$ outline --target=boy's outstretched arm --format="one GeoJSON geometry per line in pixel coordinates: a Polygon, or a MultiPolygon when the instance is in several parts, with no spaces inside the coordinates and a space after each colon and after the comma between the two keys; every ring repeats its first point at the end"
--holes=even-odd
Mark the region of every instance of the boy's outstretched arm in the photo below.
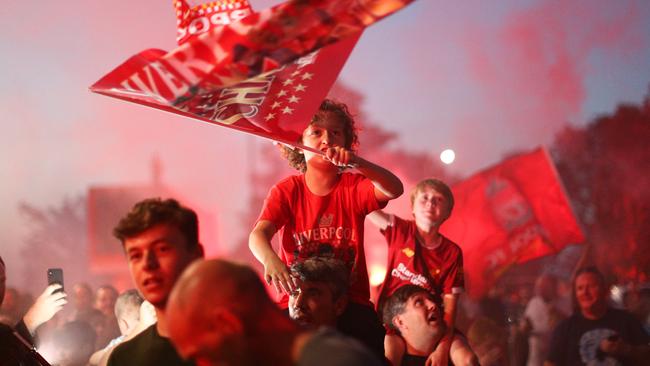
{"type": "Polygon", "coordinates": [[[281,260],[273,249],[271,244],[271,240],[277,230],[272,222],[265,220],[260,220],[256,225],[249,236],[249,248],[258,261],[262,263],[264,267],[264,276],[267,284],[273,284],[278,293],[285,293],[289,294],[295,290],[295,287],[286,264],[281,260]]]}
{"type": "Polygon", "coordinates": [[[367,215],[367,217],[373,225],[374,225],[382,231],[386,229],[387,227],[391,225],[392,215],[387,213],[382,210],[376,210],[367,215]]]}
{"type": "Polygon", "coordinates": [[[337,166],[353,165],[365,176],[372,181],[375,188],[375,195],[378,201],[385,202],[399,197],[404,191],[403,185],[399,178],[386,169],[369,161],[364,159],[353,152],[342,147],[336,146],[328,149],[325,153],[325,159],[330,161],[337,166]]]}

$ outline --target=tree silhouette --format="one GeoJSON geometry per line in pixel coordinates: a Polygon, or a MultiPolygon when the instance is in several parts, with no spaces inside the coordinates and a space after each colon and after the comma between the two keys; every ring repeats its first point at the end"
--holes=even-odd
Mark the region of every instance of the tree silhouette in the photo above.
{"type": "Polygon", "coordinates": [[[567,127],[557,135],[551,150],[554,159],[577,214],[584,226],[592,262],[621,278],[640,280],[647,280],[650,268],[650,189],[650,97],[641,105],[620,105],[614,113],[597,118],[584,128],[567,127]]]}
{"type": "Polygon", "coordinates": [[[64,280],[66,288],[70,288],[73,283],[89,279],[88,261],[86,241],[86,227],[85,196],[71,198],[64,198],[59,205],[46,208],[40,208],[25,202],[20,203],[18,209],[25,222],[28,230],[23,247],[20,253],[24,265],[21,269],[23,276],[24,288],[34,293],[40,293],[47,284],[46,277],[46,268],[64,268],[64,280]]]}

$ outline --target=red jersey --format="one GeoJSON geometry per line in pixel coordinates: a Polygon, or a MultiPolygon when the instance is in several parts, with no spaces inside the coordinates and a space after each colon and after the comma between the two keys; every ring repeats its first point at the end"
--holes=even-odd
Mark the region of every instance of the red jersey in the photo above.
{"type": "Polygon", "coordinates": [[[400,287],[407,284],[417,285],[439,294],[448,294],[464,292],[464,284],[462,249],[443,235],[440,245],[432,249],[426,248],[416,241],[417,228],[415,222],[404,220],[391,214],[391,222],[383,232],[388,245],[388,256],[387,273],[379,293],[379,299],[378,304],[400,287]]]}
{"type": "MultiPolygon", "coordinates": [[[[350,297],[352,302],[369,305],[369,284],[363,243],[364,221],[367,214],[384,206],[380,204],[376,198],[372,182],[361,174],[342,173],[334,189],[326,196],[314,195],[307,187],[304,175],[291,176],[273,186],[265,200],[263,209],[258,221],[267,220],[273,223],[280,232],[280,259],[289,266],[297,260],[317,256],[330,256],[343,261],[351,270],[350,297]]],[[[287,307],[288,297],[285,293],[280,301],[280,306],[287,307]]]]}

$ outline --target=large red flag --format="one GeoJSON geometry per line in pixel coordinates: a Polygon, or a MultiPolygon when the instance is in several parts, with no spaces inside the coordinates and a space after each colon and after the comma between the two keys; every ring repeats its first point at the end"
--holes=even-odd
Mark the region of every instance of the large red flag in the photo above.
{"type": "Polygon", "coordinates": [[[453,191],[456,202],[451,217],[441,228],[441,232],[460,245],[463,250],[465,271],[469,295],[473,298],[481,298],[501,275],[513,265],[558,252],[567,245],[580,243],[585,239],[572,210],[554,166],[545,149],[541,148],[532,152],[510,158],[493,167],[481,172],[454,186],[453,191]]]}
{"type": "Polygon", "coordinates": [[[141,104],[295,145],[300,135],[339,73],[362,31],[367,26],[402,8],[413,0],[310,0],[290,2],[235,20],[241,14],[218,18],[227,4],[249,10],[247,1],[225,0],[193,7],[182,1],[176,1],[180,46],[172,52],[157,50],[146,50],[128,60],[93,85],[91,91],[141,104]],[[210,13],[206,20],[203,16],[209,9],[210,13]]]}

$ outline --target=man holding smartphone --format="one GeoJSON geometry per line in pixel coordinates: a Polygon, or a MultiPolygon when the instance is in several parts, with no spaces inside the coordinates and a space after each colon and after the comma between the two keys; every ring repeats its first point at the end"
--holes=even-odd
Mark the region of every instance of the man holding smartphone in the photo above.
{"type": "Polygon", "coordinates": [[[115,348],[108,361],[108,366],[135,365],[145,366],[152,365],[194,365],[190,362],[182,360],[170,342],[166,312],[168,297],[176,281],[184,269],[194,260],[203,257],[203,249],[198,239],[198,221],[196,213],[191,209],[181,206],[176,200],[146,199],[136,204],[128,214],[122,218],[114,230],[114,234],[122,243],[133,282],[142,296],[154,306],[157,318],[157,322],[130,340],[123,343],[115,348]]]}
{"type": "MultiPolygon", "coordinates": [[[[5,365],[40,365],[42,359],[40,355],[34,351],[30,351],[33,346],[33,340],[32,336],[38,326],[52,318],[67,302],[65,293],[61,291],[63,285],[56,283],[48,286],[45,290],[30,307],[24,317],[12,328],[4,324],[0,324],[0,354],[2,357],[0,364],[5,365]]],[[[6,266],[1,256],[0,259],[0,304],[2,304],[4,298],[6,281],[6,266]]]]}

